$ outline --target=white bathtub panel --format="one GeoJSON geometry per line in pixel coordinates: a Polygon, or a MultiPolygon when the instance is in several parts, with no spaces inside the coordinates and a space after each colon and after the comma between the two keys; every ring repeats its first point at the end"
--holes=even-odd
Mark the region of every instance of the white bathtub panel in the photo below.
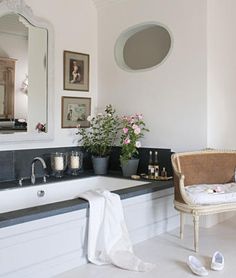
{"type": "MultiPolygon", "coordinates": [[[[33,231],[29,233],[19,234],[18,236],[8,237],[5,243],[0,245],[0,258],[1,264],[0,273],[0,277],[6,277],[7,273],[17,273],[17,278],[20,277],[19,271],[25,274],[27,273],[28,269],[34,268],[37,264],[42,266],[45,262],[56,261],[61,257],[65,257],[69,254],[77,253],[78,257],[78,260],[85,257],[86,228],[86,217],[83,221],[79,220],[72,222],[66,222],[58,226],[50,227],[37,231],[33,231]]],[[[81,262],[78,262],[77,266],[85,261],[81,262]]],[[[63,218],[67,218],[65,214],[63,218]]]]}
{"type": "Polygon", "coordinates": [[[161,220],[161,221],[150,224],[151,225],[141,227],[137,229],[130,230],[129,232],[130,238],[133,244],[135,244],[143,241],[157,236],[163,233],[168,232],[179,227],[179,216],[178,214],[176,215],[166,219],[161,220]]]}
{"type": "Polygon", "coordinates": [[[28,234],[32,234],[32,232],[42,234],[44,230],[57,229],[64,229],[63,224],[68,223],[74,223],[75,221],[82,224],[88,213],[86,209],[81,209],[83,210],[73,211],[69,213],[61,214],[50,217],[43,218],[38,220],[26,222],[12,226],[5,227],[0,229],[0,245],[3,241],[1,240],[4,239],[11,238],[11,241],[15,236],[17,239],[21,235],[28,234]]]}
{"type": "Polygon", "coordinates": [[[144,202],[136,204],[132,205],[134,206],[129,206],[128,209],[125,209],[125,217],[127,224],[129,230],[137,229],[146,226],[150,225],[150,224],[164,220],[177,214],[177,212],[173,207],[173,196],[168,196],[170,197],[166,197],[159,199],[153,199],[152,202],[144,202]]]}
{"type": "Polygon", "coordinates": [[[63,256],[55,258],[54,260],[45,261],[38,264],[33,265],[28,268],[18,270],[17,272],[13,272],[6,274],[3,275],[5,276],[0,275],[1,278],[51,278],[57,275],[66,271],[68,271],[79,266],[87,263],[87,261],[84,256],[80,257],[81,256],[80,252],[75,252],[68,254],[64,254],[63,256]]]}

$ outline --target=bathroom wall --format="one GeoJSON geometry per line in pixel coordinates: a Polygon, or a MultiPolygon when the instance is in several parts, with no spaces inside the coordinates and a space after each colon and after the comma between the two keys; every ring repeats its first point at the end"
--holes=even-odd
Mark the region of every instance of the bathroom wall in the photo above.
{"type": "Polygon", "coordinates": [[[54,74],[55,78],[54,82],[55,94],[54,100],[55,138],[53,141],[43,142],[32,142],[31,144],[27,143],[1,144],[0,150],[22,149],[33,148],[42,148],[66,146],[72,146],[77,144],[75,133],[76,129],[61,129],[61,97],[63,96],[92,97],[92,111],[96,105],[97,99],[97,12],[92,0],[72,0],[68,1],[60,0],[55,1],[41,0],[25,0],[26,4],[32,8],[34,14],[49,21],[52,25],[54,29],[55,48],[54,55],[55,62],[54,63],[54,74]],[[63,91],[63,51],[67,50],[90,54],[90,92],[68,91],[63,91]]]}
{"type": "Polygon", "coordinates": [[[167,147],[175,151],[200,149],[207,146],[207,126],[206,57],[206,10],[207,6],[205,0],[180,0],[176,1],[170,0],[131,0],[127,1],[111,1],[106,5],[98,6],[98,106],[101,107],[111,102],[120,113],[127,113],[142,112],[150,132],[145,137],[142,144],[146,146],[167,147]],[[167,60],[161,65],[153,70],[135,73],[122,70],[117,65],[114,58],[114,45],[121,32],[130,27],[137,24],[151,21],[160,22],[171,31],[173,42],[172,49],[167,60]]]}
{"type": "Polygon", "coordinates": [[[227,0],[223,1],[219,0],[208,0],[208,83],[208,146],[216,148],[231,149],[236,149],[236,131],[235,127],[236,111],[235,107],[236,103],[236,84],[235,80],[236,64],[236,55],[235,57],[236,41],[235,29],[236,23],[236,2],[233,0],[227,0]]]}

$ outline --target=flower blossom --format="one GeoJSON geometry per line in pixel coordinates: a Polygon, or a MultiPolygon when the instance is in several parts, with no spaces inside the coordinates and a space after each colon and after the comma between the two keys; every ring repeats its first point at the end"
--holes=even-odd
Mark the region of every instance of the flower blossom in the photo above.
{"type": "Polygon", "coordinates": [[[90,115],[87,117],[87,121],[91,122],[92,118],[92,116],[90,115]]]}
{"type": "Polygon", "coordinates": [[[134,117],[133,116],[129,116],[128,115],[127,120],[130,124],[133,124],[134,122],[134,117]]]}
{"type": "Polygon", "coordinates": [[[130,139],[128,138],[127,137],[124,141],[125,146],[126,145],[130,143],[130,139]]]}
{"type": "Polygon", "coordinates": [[[138,148],[142,147],[141,146],[141,142],[140,141],[136,141],[135,146],[138,148]]]}
{"type": "Polygon", "coordinates": [[[129,128],[125,127],[124,126],[123,131],[126,135],[128,133],[128,129],[129,128]]]}
{"type": "Polygon", "coordinates": [[[134,124],[135,125],[132,125],[133,130],[134,128],[134,132],[136,135],[140,134],[141,130],[141,129],[138,125],[134,124]]]}
{"type": "Polygon", "coordinates": [[[140,127],[137,127],[134,131],[135,134],[137,135],[141,133],[141,131],[140,127]]]}
{"type": "Polygon", "coordinates": [[[44,128],[46,128],[45,125],[45,124],[39,122],[36,126],[35,129],[39,132],[46,132],[46,129],[44,128]]]}
{"type": "Polygon", "coordinates": [[[143,119],[143,115],[141,114],[137,114],[137,118],[140,120],[142,120],[143,119]]]}

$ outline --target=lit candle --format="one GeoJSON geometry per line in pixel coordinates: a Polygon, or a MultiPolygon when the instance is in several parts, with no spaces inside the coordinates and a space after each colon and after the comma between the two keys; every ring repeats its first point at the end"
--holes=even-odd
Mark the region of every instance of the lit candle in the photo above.
{"type": "Polygon", "coordinates": [[[72,154],[71,159],[71,169],[78,169],[79,167],[79,156],[73,156],[72,154]]]}
{"type": "Polygon", "coordinates": [[[62,171],[64,168],[64,161],[62,156],[59,156],[55,157],[55,170],[60,171],[62,171]]]}

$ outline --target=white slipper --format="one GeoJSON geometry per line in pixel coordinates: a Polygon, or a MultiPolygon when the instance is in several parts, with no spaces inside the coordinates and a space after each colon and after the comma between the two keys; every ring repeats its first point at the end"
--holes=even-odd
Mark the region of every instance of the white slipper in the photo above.
{"type": "Polygon", "coordinates": [[[213,255],[211,265],[211,269],[215,270],[219,270],[218,271],[223,269],[224,267],[224,258],[222,254],[218,251],[216,251],[213,255]]]}
{"type": "Polygon", "coordinates": [[[200,276],[207,276],[208,274],[207,270],[205,268],[197,258],[193,256],[189,256],[187,262],[187,264],[193,273],[200,276]]]}

